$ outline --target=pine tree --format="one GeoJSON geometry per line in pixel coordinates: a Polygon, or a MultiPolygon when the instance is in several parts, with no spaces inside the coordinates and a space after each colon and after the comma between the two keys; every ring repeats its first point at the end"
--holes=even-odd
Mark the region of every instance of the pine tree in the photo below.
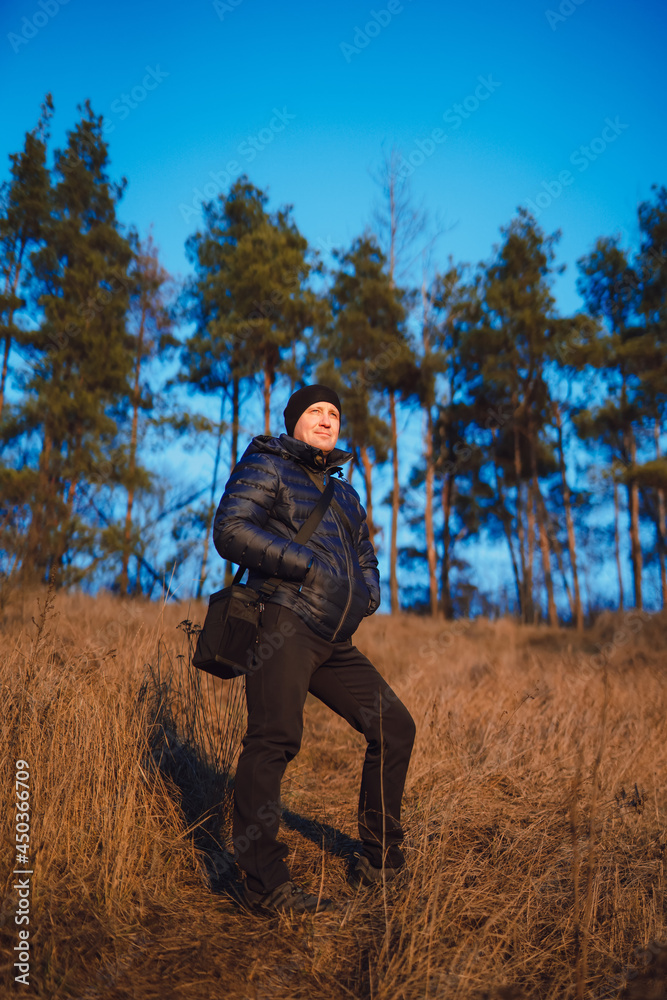
{"type": "Polygon", "coordinates": [[[196,276],[189,289],[190,317],[197,323],[197,330],[187,343],[184,358],[188,381],[203,387],[231,388],[233,407],[232,423],[235,440],[238,428],[238,388],[244,378],[260,377],[262,387],[265,433],[270,433],[270,413],[271,393],[276,376],[286,368],[292,344],[313,324],[317,315],[317,298],[307,285],[312,268],[307,242],[292,220],[290,205],[273,213],[266,212],[268,197],[243,177],[238,179],[227,194],[205,206],[205,228],[187,241],[188,257],[194,265],[196,276]]]}
{"type": "Polygon", "coordinates": [[[434,349],[432,338],[431,304],[428,293],[426,271],[425,266],[423,270],[421,291],[422,307],[422,334],[421,357],[419,363],[419,393],[420,401],[425,417],[424,435],[425,439],[424,470],[425,501],[424,508],[424,523],[429,590],[429,606],[432,617],[437,615],[439,602],[437,572],[437,550],[435,540],[434,517],[435,455],[434,440],[434,410],[436,398],[436,382],[437,376],[444,366],[444,360],[441,353],[434,349]]]}
{"type": "Polygon", "coordinates": [[[386,259],[372,236],[368,234],[356,239],[348,251],[334,251],[334,257],[338,264],[330,291],[329,302],[332,321],[319,340],[318,353],[326,358],[317,368],[317,378],[336,388],[341,398],[345,434],[353,452],[358,458],[364,480],[369,530],[373,539],[377,531],[373,510],[372,465],[386,460],[390,429],[379,414],[382,392],[381,372],[403,348],[399,330],[405,316],[400,298],[392,287],[386,271],[386,259]]]}
{"type": "Polygon", "coordinates": [[[132,358],[126,328],[128,289],[127,269],[132,257],[130,244],[120,231],[115,210],[124,185],[112,183],[108,175],[108,152],[102,130],[102,118],[95,115],[87,101],[77,126],[67,135],[67,149],[56,152],[49,218],[43,229],[44,245],[31,255],[32,281],[40,314],[39,326],[23,336],[31,364],[14,432],[39,437],[41,444],[37,466],[29,476],[32,512],[23,573],[44,580],[52,571],[57,583],[73,579],[83,572],[81,561],[90,557],[96,535],[96,526],[84,517],[89,490],[103,467],[105,482],[112,484],[120,481],[120,470],[112,460],[124,401],[128,398],[132,358]]]}
{"type": "MultiPolygon", "coordinates": [[[[203,394],[221,393],[221,408],[212,491],[216,488],[225,399],[231,407],[231,467],[237,463],[242,387],[251,381],[260,380],[264,406],[264,433],[270,433],[271,394],[277,375],[288,371],[293,377],[293,348],[319,320],[322,308],[307,282],[318,264],[292,219],[290,205],[270,214],[267,210],[268,197],[243,175],[233,184],[229,192],[204,207],[204,229],[189,238],[185,247],[196,274],[184,292],[185,316],[195,323],[195,330],[183,347],[181,380],[203,394]]],[[[208,522],[212,522],[214,503],[210,504],[208,522]]],[[[204,565],[197,591],[203,586],[204,565]]]]}
{"type": "Polygon", "coordinates": [[[11,155],[11,180],[0,187],[0,267],[3,278],[2,294],[0,294],[0,338],[3,344],[0,378],[0,419],[3,412],[8,374],[10,353],[13,340],[21,338],[21,331],[15,324],[15,313],[27,304],[21,295],[28,273],[31,254],[41,242],[49,208],[48,202],[50,182],[46,161],[47,128],[53,111],[51,95],[47,95],[36,127],[26,134],[24,148],[21,153],[11,155]]]}
{"type": "Polygon", "coordinates": [[[642,584],[643,558],[640,537],[639,486],[634,472],[637,464],[637,428],[641,420],[642,406],[638,377],[645,363],[646,338],[644,330],[634,319],[637,307],[638,278],[617,238],[600,238],[593,251],[578,262],[580,273],[577,285],[591,315],[604,324],[601,330],[590,338],[581,353],[586,363],[599,371],[605,390],[605,399],[601,404],[581,411],[574,417],[579,434],[586,440],[599,442],[608,448],[615,464],[614,476],[627,487],[630,522],[630,545],[635,607],[643,607],[642,584]]]}
{"type": "Polygon", "coordinates": [[[653,187],[654,199],[641,204],[638,211],[641,246],[633,266],[638,280],[637,312],[645,332],[644,344],[645,355],[640,378],[642,395],[652,429],[654,458],[637,466],[635,471],[638,484],[650,489],[652,514],[656,525],[656,538],[661,586],[662,606],[667,608],[667,531],[666,520],[667,460],[662,454],[661,439],[667,405],[667,187],[653,187]]]}
{"type": "MultiPolygon", "coordinates": [[[[426,226],[426,213],[414,205],[408,178],[405,172],[401,154],[397,147],[392,147],[385,155],[375,179],[382,191],[382,200],[376,212],[374,221],[380,244],[384,248],[391,287],[397,287],[410,272],[415,241],[423,234],[426,226]]],[[[416,356],[405,338],[405,347],[386,371],[384,385],[388,400],[390,424],[392,468],[390,550],[390,601],[392,614],[400,610],[398,578],[398,527],[401,493],[400,488],[397,407],[399,397],[404,400],[417,394],[419,383],[419,376],[416,365],[416,356]]],[[[410,308],[407,293],[401,292],[401,303],[407,315],[410,308]]]]}
{"type": "Polygon", "coordinates": [[[496,428],[494,452],[501,476],[496,475],[498,487],[504,492],[504,483],[514,486],[517,539],[517,554],[511,549],[512,559],[519,577],[520,604],[523,620],[530,621],[535,617],[534,588],[535,545],[539,546],[547,601],[547,616],[550,624],[557,625],[558,619],[553,582],[551,533],[547,508],[539,480],[557,470],[552,444],[545,432],[550,415],[551,400],[547,372],[548,359],[555,356],[559,344],[574,322],[557,317],[550,283],[555,257],[554,248],[560,234],[545,236],[529,213],[522,208],[508,226],[501,229],[503,241],[484,273],[482,285],[482,322],[466,339],[467,366],[471,366],[477,387],[476,407],[512,415],[496,428]]]}
{"type": "MultiPolygon", "coordinates": [[[[120,593],[126,595],[129,589],[129,558],[137,548],[138,539],[133,536],[132,517],[136,491],[150,487],[150,479],[139,463],[140,415],[153,409],[153,394],[145,376],[145,368],[153,359],[162,358],[179,344],[172,333],[174,324],[171,303],[173,288],[170,276],[160,264],[158,250],[151,235],[142,243],[133,235],[133,261],[128,275],[130,296],[128,313],[129,329],[133,346],[133,371],[130,403],[132,416],[129,441],[127,447],[127,469],[124,482],[127,492],[126,512],[121,545],[121,569],[119,579],[120,593]]],[[[137,579],[141,576],[138,568],[137,579]]]]}
{"type": "Polygon", "coordinates": [[[584,619],[580,589],[577,550],[574,521],[572,511],[571,493],[568,481],[565,455],[562,413],[558,401],[554,399],[552,403],[552,412],[554,425],[557,433],[557,447],[567,538],[568,549],[572,574],[573,589],[570,600],[572,618],[579,632],[583,631],[584,619]]]}
{"type": "Polygon", "coordinates": [[[476,500],[469,492],[459,494],[459,485],[465,480],[472,489],[470,478],[475,472],[480,455],[479,450],[469,434],[471,409],[466,397],[466,384],[470,374],[460,351],[467,332],[480,322],[480,303],[475,281],[468,281],[466,265],[454,265],[450,258],[448,270],[441,274],[437,274],[429,292],[430,314],[429,344],[430,352],[423,357],[430,362],[425,374],[433,386],[436,411],[431,428],[433,447],[434,474],[440,485],[442,520],[442,558],[440,568],[439,602],[447,619],[454,616],[452,569],[455,562],[455,540],[464,537],[472,530],[477,517],[474,507],[476,500]],[[436,375],[443,371],[442,389],[437,391],[436,375]],[[455,534],[452,527],[455,514],[459,523],[455,534]]]}

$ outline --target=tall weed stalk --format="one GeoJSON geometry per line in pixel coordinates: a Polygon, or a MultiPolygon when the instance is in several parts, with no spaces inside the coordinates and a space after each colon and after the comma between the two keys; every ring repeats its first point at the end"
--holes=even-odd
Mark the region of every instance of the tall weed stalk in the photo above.
{"type": "Polygon", "coordinates": [[[232,773],[245,725],[245,703],[241,680],[224,682],[198,670],[192,665],[193,639],[199,630],[188,619],[178,624],[188,638],[186,653],[174,654],[163,643],[159,644],[155,664],[148,664],[148,672],[140,691],[139,700],[147,705],[148,744],[151,763],[177,790],[187,826],[191,830],[212,884],[228,881],[234,874],[231,856],[225,849],[231,826],[232,773]]]}

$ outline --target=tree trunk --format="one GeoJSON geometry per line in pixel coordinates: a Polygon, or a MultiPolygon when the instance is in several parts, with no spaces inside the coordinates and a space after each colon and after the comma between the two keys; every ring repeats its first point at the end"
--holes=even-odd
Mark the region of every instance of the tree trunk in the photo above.
{"type": "Polygon", "coordinates": [[[391,422],[393,480],[392,485],[392,513],[390,551],[390,605],[392,614],[398,613],[400,609],[397,573],[397,539],[399,504],[400,500],[398,444],[395,392],[390,390],[389,395],[391,422]]]}
{"type": "Polygon", "coordinates": [[[562,424],[559,406],[554,401],[553,410],[555,416],[558,435],[559,463],[561,475],[564,506],[565,512],[569,555],[572,573],[573,587],[573,615],[578,633],[583,630],[583,611],[580,593],[576,551],[576,542],[571,507],[571,496],[567,482],[563,443],[562,424]]]}
{"type": "Polygon", "coordinates": [[[521,480],[522,468],[518,428],[515,423],[513,430],[514,454],[514,470],[516,482],[516,511],[517,531],[521,577],[521,598],[520,602],[521,614],[521,621],[525,623],[529,620],[530,612],[529,592],[527,586],[526,547],[525,538],[525,531],[523,517],[523,509],[521,499],[521,480]]]}
{"type": "Polygon", "coordinates": [[[433,421],[432,410],[427,406],[426,411],[426,443],[425,456],[426,468],[425,487],[426,491],[425,500],[425,535],[429,580],[430,608],[432,617],[437,616],[438,606],[437,556],[436,552],[433,515],[434,477],[433,421]]]}
{"type": "Polygon", "coordinates": [[[547,612],[550,626],[557,627],[559,623],[555,601],[551,568],[551,552],[548,531],[548,521],[546,509],[539,484],[535,443],[535,433],[532,421],[529,426],[530,442],[530,456],[533,492],[535,503],[535,509],[545,584],[547,595],[547,612]]]}
{"type": "Polygon", "coordinates": [[[526,591],[529,619],[533,624],[537,623],[538,606],[534,598],[534,558],[536,533],[535,526],[535,499],[532,484],[527,482],[525,485],[527,521],[526,529],[527,539],[526,591]]]}
{"type": "Polygon", "coordinates": [[[575,606],[574,599],[567,576],[562,555],[562,549],[556,537],[551,539],[553,548],[552,549],[558,569],[561,575],[570,610],[571,620],[575,622],[575,606]]]}
{"type": "Polygon", "coordinates": [[[3,356],[2,371],[0,378],[0,419],[2,415],[4,404],[5,386],[8,373],[8,362],[12,338],[8,332],[5,336],[3,356]]]}
{"type": "Polygon", "coordinates": [[[353,454],[348,466],[348,470],[345,477],[352,486],[353,484],[353,478],[355,474],[355,471],[359,469],[358,459],[358,455],[353,452],[353,454]]]}
{"type": "MultiPolygon", "coordinates": [[[[666,540],[665,531],[665,489],[659,488],[657,492],[658,507],[657,520],[657,532],[658,552],[660,571],[662,606],[663,610],[667,605],[667,577],[665,565],[666,540]]],[[[657,417],[654,423],[654,436],[656,455],[656,459],[660,460],[661,456],[660,443],[660,423],[657,417]]]]}
{"type": "MultiPolygon", "coordinates": [[[[427,388],[427,396],[424,407],[426,418],[425,468],[425,536],[429,582],[430,608],[432,618],[436,617],[438,612],[437,556],[435,541],[433,514],[435,467],[433,440],[434,429],[433,424],[432,400],[433,380],[427,388]]],[[[426,284],[426,271],[424,267],[422,274],[422,285],[421,289],[423,317],[422,329],[423,358],[427,359],[430,354],[428,323],[428,298],[426,284]]]]}
{"type": "MultiPolygon", "coordinates": [[[[389,396],[391,423],[393,480],[392,485],[392,515],[390,539],[390,609],[392,614],[396,614],[400,609],[397,572],[397,538],[399,499],[398,440],[397,433],[396,408],[395,392],[391,390],[389,396]]],[[[390,286],[394,288],[394,283],[396,259],[396,243],[398,227],[396,196],[396,169],[395,171],[393,158],[389,175],[389,207],[390,221],[389,244],[389,268],[390,286]]]]}
{"type": "Polygon", "coordinates": [[[264,403],[264,419],[265,427],[264,432],[267,436],[271,434],[270,421],[271,382],[271,373],[269,367],[265,365],[264,372],[264,387],[263,391],[264,403]]]}
{"type": "Polygon", "coordinates": [[[71,451],[68,445],[68,468],[63,480],[68,473],[71,477],[67,482],[62,499],[62,510],[54,531],[54,538],[50,576],[55,580],[56,585],[61,585],[64,579],[64,569],[65,559],[73,534],[72,530],[74,515],[74,505],[76,490],[78,483],[78,471],[81,467],[81,458],[82,452],[81,441],[82,433],[77,427],[72,434],[71,451]]]}
{"type": "Polygon", "coordinates": [[[232,381],[232,429],[231,452],[231,467],[230,471],[232,471],[237,463],[238,459],[239,426],[240,420],[240,388],[239,384],[240,380],[237,376],[233,376],[232,381]]]}
{"type": "Polygon", "coordinates": [[[442,492],[443,524],[443,556],[441,566],[441,603],[444,616],[447,620],[453,618],[453,608],[451,594],[450,563],[450,539],[451,535],[450,520],[454,497],[455,483],[453,474],[446,473],[443,481],[442,492]]]}
{"type": "Polygon", "coordinates": [[[615,481],[613,485],[614,499],[615,525],[615,552],[619,585],[619,611],[623,611],[624,607],[624,594],[622,568],[620,546],[620,520],[618,490],[618,485],[615,481]]]}
{"type": "MultiPolygon", "coordinates": [[[[41,566],[44,582],[48,581],[57,560],[64,514],[61,494],[64,464],[63,459],[63,448],[65,443],[61,437],[54,435],[49,427],[45,427],[43,449],[40,458],[40,468],[44,459],[43,466],[40,470],[40,493],[43,500],[43,510],[40,530],[42,534],[37,547],[42,551],[41,566]]],[[[52,377],[55,383],[61,386],[69,386],[73,378],[70,362],[60,365],[60,358],[55,360],[52,377]]]]}
{"type": "MultiPolygon", "coordinates": [[[[5,335],[2,369],[0,377],[0,418],[3,414],[5,389],[8,373],[8,361],[10,353],[12,338],[11,332],[8,331],[5,335]]],[[[13,277],[10,281],[9,273],[6,275],[5,286],[5,295],[15,296],[18,288],[22,269],[22,260],[26,244],[24,241],[19,249],[18,257],[13,277]]],[[[13,319],[15,310],[12,306],[8,311],[7,320],[7,325],[10,329],[13,325],[13,319]]]]}
{"type": "MultiPolygon", "coordinates": [[[[234,374],[232,376],[232,421],[231,452],[230,461],[231,459],[230,473],[238,462],[240,419],[240,380],[238,376],[234,374]]],[[[226,587],[232,584],[234,573],[233,564],[229,561],[225,561],[224,584],[226,587]]]]}
{"type": "MultiPolygon", "coordinates": [[[[639,610],[643,609],[642,592],[642,556],[639,531],[639,491],[637,485],[634,481],[628,484],[628,496],[630,512],[630,535],[635,607],[639,610]]],[[[633,431],[631,427],[628,434],[631,464],[635,465],[636,460],[636,443],[633,431]]]]}
{"type": "Polygon", "coordinates": [[[504,494],[501,484],[501,480],[497,464],[495,468],[496,489],[498,497],[499,507],[501,512],[500,516],[504,529],[513,568],[520,620],[524,620],[522,585],[519,567],[514,549],[511,527],[511,517],[508,511],[505,503],[504,494]]]}
{"type": "MultiPolygon", "coordinates": [[[[73,515],[73,507],[75,491],[78,481],[76,478],[72,478],[69,482],[65,494],[65,504],[69,519],[72,519],[73,515]]],[[[80,454],[78,447],[77,448],[77,454],[80,454]]]]}
{"type": "Polygon", "coordinates": [[[376,528],[373,517],[372,486],[372,465],[367,447],[362,445],[360,451],[365,490],[367,522],[371,543],[375,545],[375,541],[376,528]]]}
{"type": "Polygon", "coordinates": [[[217,438],[208,514],[204,542],[204,548],[196,595],[197,600],[201,599],[203,589],[207,574],[207,564],[210,540],[212,533],[213,522],[216,509],[216,492],[222,444],[224,407],[224,392],[221,396],[221,401],[218,434],[217,438]]]}
{"type": "Polygon", "coordinates": [[[51,478],[51,467],[53,447],[53,439],[47,426],[44,431],[44,437],[38,463],[37,494],[31,509],[30,523],[27,533],[25,552],[21,569],[21,576],[24,583],[29,584],[36,581],[46,582],[47,575],[49,536],[50,527],[48,516],[49,509],[53,506],[54,500],[51,496],[52,489],[51,478]]]}
{"type": "Polygon", "coordinates": [[[129,468],[129,481],[124,531],[120,588],[121,595],[127,596],[129,587],[128,571],[131,549],[132,511],[135,493],[136,456],[138,437],[138,422],[139,406],[141,395],[140,380],[145,324],[145,312],[142,313],[138,336],[135,376],[132,397],[133,412],[130,445],[129,468]]]}
{"type": "Polygon", "coordinates": [[[534,483],[537,523],[547,597],[548,618],[550,626],[558,627],[559,623],[554,594],[553,581],[551,569],[551,549],[548,528],[548,517],[543,497],[537,479],[534,483]]]}

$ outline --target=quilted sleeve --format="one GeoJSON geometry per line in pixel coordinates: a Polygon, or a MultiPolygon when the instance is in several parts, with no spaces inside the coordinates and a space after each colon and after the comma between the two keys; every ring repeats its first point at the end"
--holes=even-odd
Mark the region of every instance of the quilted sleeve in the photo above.
{"type": "Polygon", "coordinates": [[[314,554],[308,547],[265,529],[280,487],[280,477],[269,455],[258,452],[243,458],[235,467],[227,483],[214,520],[213,538],[216,549],[222,557],[269,576],[277,576],[281,579],[303,581],[314,554]]]}
{"type": "Polygon", "coordinates": [[[366,585],[370,593],[370,601],[365,616],[373,614],[380,605],[380,582],[377,559],[370,539],[365,509],[361,507],[363,517],[360,525],[357,551],[359,562],[366,585]]]}

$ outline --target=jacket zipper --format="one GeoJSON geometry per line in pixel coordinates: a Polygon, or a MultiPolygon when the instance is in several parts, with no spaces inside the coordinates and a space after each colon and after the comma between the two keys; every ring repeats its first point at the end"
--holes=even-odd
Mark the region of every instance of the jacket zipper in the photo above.
{"type": "Polygon", "coordinates": [[[339,523],[339,519],[332,507],[331,512],[334,518],[339,535],[345,554],[348,583],[348,596],[345,607],[337,627],[330,641],[334,642],[343,624],[349,610],[352,600],[351,565],[346,542],[344,535],[344,530],[339,523]]]}
{"type": "MultiPolygon", "coordinates": [[[[337,529],[345,554],[348,582],[348,597],[342,615],[330,641],[333,642],[341,629],[350,607],[352,599],[351,566],[346,541],[344,535],[344,530],[339,523],[339,518],[332,506],[330,505],[330,510],[336,524],[337,529]]],[[[327,480],[326,472],[323,476],[323,487],[322,492],[326,487],[327,480]]]]}

